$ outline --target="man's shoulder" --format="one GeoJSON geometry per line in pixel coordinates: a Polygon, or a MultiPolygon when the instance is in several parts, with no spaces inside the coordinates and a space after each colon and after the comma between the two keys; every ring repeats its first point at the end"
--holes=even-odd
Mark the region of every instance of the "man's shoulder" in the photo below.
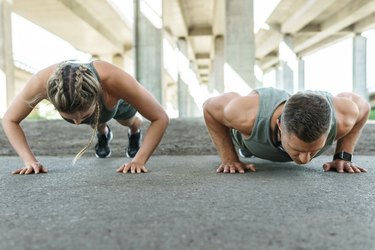
{"type": "Polygon", "coordinates": [[[229,102],[225,108],[224,113],[226,119],[231,123],[232,127],[240,131],[251,131],[253,125],[259,108],[259,97],[257,93],[251,93],[246,96],[239,96],[233,99],[229,102]]]}
{"type": "Polygon", "coordinates": [[[351,113],[356,112],[356,107],[350,97],[342,95],[336,95],[338,96],[333,96],[333,103],[335,107],[336,111],[338,111],[350,114],[351,113]]]}
{"type": "Polygon", "coordinates": [[[338,133],[339,135],[343,131],[344,134],[353,127],[357,119],[359,112],[358,107],[349,99],[345,97],[337,96],[333,98],[333,101],[336,113],[336,120],[338,129],[338,133]]]}

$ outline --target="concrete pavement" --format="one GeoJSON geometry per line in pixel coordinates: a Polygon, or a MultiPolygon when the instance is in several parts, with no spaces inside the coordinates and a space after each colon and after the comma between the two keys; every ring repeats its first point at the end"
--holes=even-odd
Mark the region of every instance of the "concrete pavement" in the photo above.
{"type": "Polygon", "coordinates": [[[125,159],[121,158],[98,159],[87,156],[81,158],[75,166],[71,166],[72,157],[40,157],[41,162],[50,169],[48,174],[25,176],[13,176],[9,173],[20,165],[20,158],[12,156],[0,156],[0,222],[0,250],[33,249],[93,249],[272,249],[319,249],[362,250],[375,249],[375,181],[374,156],[356,156],[355,161],[368,168],[369,172],[364,174],[341,174],[322,171],[321,165],[332,157],[324,156],[303,167],[286,163],[272,163],[267,161],[255,160],[258,169],[257,173],[234,174],[216,174],[215,170],[220,158],[216,156],[155,156],[150,159],[148,166],[150,174],[119,174],[114,171],[125,159]]]}

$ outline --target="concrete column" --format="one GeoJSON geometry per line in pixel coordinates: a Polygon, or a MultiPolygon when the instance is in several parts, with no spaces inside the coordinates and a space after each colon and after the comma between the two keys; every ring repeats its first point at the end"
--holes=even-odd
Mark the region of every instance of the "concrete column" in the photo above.
{"type": "Polygon", "coordinates": [[[296,69],[296,56],[291,48],[293,47],[292,45],[291,38],[287,36],[286,36],[280,44],[279,47],[279,60],[280,62],[276,72],[277,78],[276,85],[277,87],[285,90],[292,94],[293,92],[294,94],[294,72],[296,69]]]}
{"type": "MultiPolygon", "coordinates": [[[[190,95],[189,94],[188,83],[184,81],[183,75],[189,70],[189,63],[187,62],[182,62],[182,58],[179,58],[178,70],[177,89],[178,106],[179,116],[181,118],[188,117],[189,115],[189,99],[190,95]]],[[[177,42],[177,47],[181,54],[188,58],[188,52],[187,43],[186,39],[182,38],[179,38],[177,42]]]]}
{"type": "Polygon", "coordinates": [[[213,58],[210,62],[211,66],[209,70],[209,74],[208,91],[211,93],[213,93],[214,89],[215,91],[215,87],[214,72],[215,74],[214,69],[214,60],[213,58]]]}
{"type": "Polygon", "coordinates": [[[163,65],[162,54],[162,30],[154,26],[142,13],[140,8],[142,0],[134,0],[134,5],[135,9],[134,14],[135,17],[134,26],[135,72],[136,78],[159,102],[163,104],[163,97],[164,93],[162,71],[163,65]]]}
{"type": "Polygon", "coordinates": [[[298,58],[298,90],[302,90],[301,91],[305,89],[305,64],[303,59],[302,58],[298,58]]]}
{"type": "MultiPolygon", "coordinates": [[[[254,29],[253,0],[225,0],[225,7],[225,62],[246,84],[252,88],[255,88],[254,64],[255,66],[254,37],[254,29]]],[[[230,84],[230,82],[225,82],[225,84],[230,84]]]]}
{"type": "MultiPolygon", "coordinates": [[[[201,107],[198,107],[198,106],[194,98],[191,94],[189,94],[187,99],[188,113],[189,117],[198,117],[202,116],[201,107]]],[[[195,72],[195,65],[191,60],[189,63],[189,71],[191,72],[195,72]]],[[[199,95],[201,93],[194,93],[192,94],[197,94],[199,95]]],[[[193,92],[188,92],[191,93],[193,92]]]]}
{"type": "Polygon", "coordinates": [[[353,39],[353,91],[363,97],[367,100],[369,99],[369,95],[367,89],[367,82],[366,75],[367,77],[366,67],[367,67],[366,63],[367,38],[364,37],[360,35],[356,35],[353,39]]]}
{"type": "Polygon", "coordinates": [[[209,89],[212,93],[214,89],[215,90],[220,93],[224,93],[224,40],[223,36],[219,36],[215,37],[214,51],[214,55],[212,72],[211,77],[212,75],[211,85],[210,83],[209,89]]]}
{"type": "Polygon", "coordinates": [[[283,89],[292,94],[294,92],[293,85],[293,71],[286,61],[281,61],[280,62],[276,70],[276,87],[282,89],[283,89]]]}
{"type": "Polygon", "coordinates": [[[2,116],[5,111],[7,107],[16,95],[15,83],[14,78],[14,66],[12,51],[13,53],[12,44],[11,19],[11,8],[12,0],[0,0],[0,90],[0,116],[2,116]]]}

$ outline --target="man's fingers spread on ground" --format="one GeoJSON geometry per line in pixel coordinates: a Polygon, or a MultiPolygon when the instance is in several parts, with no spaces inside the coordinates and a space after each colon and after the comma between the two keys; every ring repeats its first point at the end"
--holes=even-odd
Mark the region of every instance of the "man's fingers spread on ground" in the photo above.
{"type": "Polygon", "coordinates": [[[346,169],[345,167],[346,172],[351,173],[355,173],[355,172],[351,167],[347,167],[346,169]]]}
{"type": "Polygon", "coordinates": [[[223,173],[228,173],[229,171],[229,166],[225,165],[224,168],[223,173]]]}
{"type": "Polygon", "coordinates": [[[344,166],[340,164],[340,165],[336,167],[336,171],[340,173],[343,173],[344,171],[344,166]]]}
{"type": "Polygon", "coordinates": [[[32,167],[35,174],[39,174],[39,170],[40,172],[39,167],[40,166],[37,166],[33,167],[35,166],[32,167]]]}
{"type": "Polygon", "coordinates": [[[326,164],[323,165],[323,170],[326,171],[330,171],[331,168],[330,165],[326,164]]]}
{"type": "Polygon", "coordinates": [[[358,167],[354,166],[352,166],[353,171],[356,173],[360,173],[361,171],[358,167]]]}
{"type": "Polygon", "coordinates": [[[136,166],[131,166],[131,173],[134,173],[132,174],[136,173],[136,166]]]}
{"type": "Polygon", "coordinates": [[[48,173],[48,169],[42,166],[41,168],[41,172],[44,173],[48,173]]]}
{"type": "Polygon", "coordinates": [[[123,166],[119,167],[116,171],[118,172],[122,172],[125,166],[124,164],[123,166]]]}
{"type": "Polygon", "coordinates": [[[127,173],[129,171],[130,167],[130,165],[129,164],[125,164],[122,171],[123,173],[127,173]]]}
{"type": "Polygon", "coordinates": [[[350,173],[354,173],[354,170],[352,168],[351,163],[347,162],[345,162],[343,166],[343,170],[346,172],[350,173]]]}
{"type": "Polygon", "coordinates": [[[234,172],[231,171],[231,173],[237,173],[236,172],[240,173],[244,173],[244,169],[242,164],[239,164],[237,163],[232,166],[232,167],[234,171],[234,172]]]}
{"type": "Polygon", "coordinates": [[[223,166],[220,165],[217,169],[216,172],[219,172],[217,173],[222,172],[223,172],[223,166]]]}
{"type": "Polygon", "coordinates": [[[139,167],[137,167],[136,170],[137,173],[141,173],[142,171],[143,170],[139,167]]]}
{"type": "Polygon", "coordinates": [[[363,172],[367,172],[367,170],[361,167],[360,167],[357,165],[353,163],[352,162],[353,166],[352,164],[352,170],[353,168],[354,172],[359,173],[363,172]]]}
{"type": "Polygon", "coordinates": [[[236,173],[236,167],[235,166],[231,166],[230,169],[230,173],[236,173]]]}
{"type": "Polygon", "coordinates": [[[125,166],[122,172],[124,173],[128,173],[130,169],[130,166],[125,166]]]}
{"type": "Polygon", "coordinates": [[[22,169],[17,169],[13,171],[12,174],[19,174],[20,173],[22,169]]]}
{"type": "Polygon", "coordinates": [[[34,171],[33,167],[30,167],[26,169],[28,170],[24,173],[26,174],[29,174],[33,172],[34,171]]]}
{"type": "Polygon", "coordinates": [[[367,172],[367,169],[359,167],[357,168],[362,172],[367,172]]]}
{"type": "Polygon", "coordinates": [[[344,167],[344,171],[350,173],[354,173],[355,172],[352,166],[349,165],[351,164],[345,163],[344,167]]]}
{"type": "Polygon", "coordinates": [[[144,166],[142,166],[142,171],[145,173],[149,172],[148,171],[146,167],[144,166]]]}
{"type": "Polygon", "coordinates": [[[20,172],[19,174],[25,174],[25,173],[27,170],[27,168],[23,168],[20,172]]]}
{"type": "Polygon", "coordinates": [[[246,164],[246,167],[247,169],[252,171],[255,172],[256,170],[255,166],[252,164],[246,164]]]}

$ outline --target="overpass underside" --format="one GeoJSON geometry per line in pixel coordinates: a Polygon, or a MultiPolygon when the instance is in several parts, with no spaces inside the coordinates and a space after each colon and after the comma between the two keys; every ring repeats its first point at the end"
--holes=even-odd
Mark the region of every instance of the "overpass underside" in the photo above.
{"type": "Polygon", "coordinates": [[[260,29],[254,30],[254,12],[259,2],[246,0],[137,0],[133,1],[93,0],[89,1],[81,0],[0,0],[0,81],[6,91],[0,92],[2,113],[25,82],[25,76],[14,65],[12,50],[12,32],[11,13],[15,13],[25,18],[62,38],[81,51],[91,54],[93,59],[100,59],[112,62],[133,75],[166,107],[170,105],[179,117],[199,116],[202,103],[207,97],[228,91],[235,91],[244,94],[252,89],[263,85],[260,75],[274,69],[276,73],[276,86],[294,92],[299,89],[304,89],[304,57],[314,52],[344,39],[353,39],[353,50],[347,53],[353,53],[353,90],[368,99],[369,95],[366,85],[366,38],[360,34],[375,27],[375,0],[316,0],[312,1],[300,0],[281,0],[272,8],[260,29]]]}

